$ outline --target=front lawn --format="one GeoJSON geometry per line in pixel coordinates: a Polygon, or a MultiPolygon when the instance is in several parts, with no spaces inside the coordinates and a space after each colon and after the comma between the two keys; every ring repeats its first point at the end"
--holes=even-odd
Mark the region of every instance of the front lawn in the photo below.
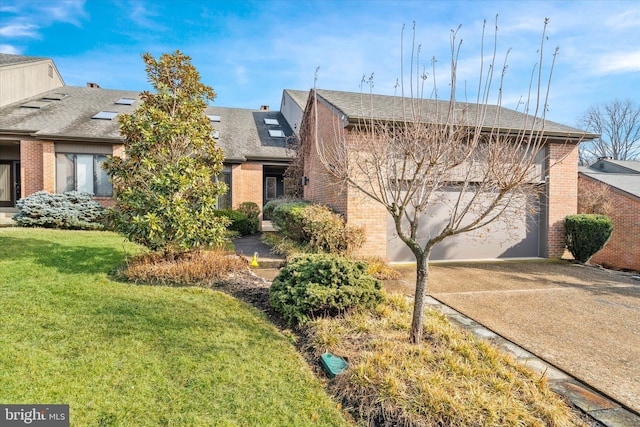
{"type": "Polygon", "coordinates": [[[301,357],[284,337],[257,310],[223,293],[205,289],[131,285],[113,281],[108,273],[121,263],[126,255],[140,250],[114,233],[13,228],[0,230],[0,403],[57,403],[70,405],[71,425],[102,426],[116,425],[120,426],[309,425],[346,425],[334,402],[330,400],[301,357]]]}

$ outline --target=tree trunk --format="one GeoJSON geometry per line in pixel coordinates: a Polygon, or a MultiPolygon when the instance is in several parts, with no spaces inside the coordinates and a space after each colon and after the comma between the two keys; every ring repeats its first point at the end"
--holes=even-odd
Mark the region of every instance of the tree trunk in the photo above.
{"type": "Polygon", "coordinates": [[[413,316],[410,337],[410,342],[419,345],[422,339],[423,330],[424,312],[425,298],[428,280],[428,261],[430,251],[427,251],[420,256],[416,256],[416,288],[414,302],[413,316]]]}

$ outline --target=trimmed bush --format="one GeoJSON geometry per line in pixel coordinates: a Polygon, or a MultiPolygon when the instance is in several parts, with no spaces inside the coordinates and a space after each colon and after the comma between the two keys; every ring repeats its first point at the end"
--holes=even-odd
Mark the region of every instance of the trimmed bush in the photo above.
{"type": "Polygon", "coordinates": [[[346,225],[343,217],[324,205],[315,204],[304,207],[300,215],[304,239],[314,251],[338,254],[348,254],[353,250],[361,247],[365,239],[365,233],[364,228],[346,225]]]}
{"type": "Polygon", "coordinates": [[[367,274],[367,264],[353,261],[344,257],[325,254],[307,254],[295,258],[285,266],[274,280],[270,289],[269,297],[271,306],[290,324],[305,324],[312,316],[338,314],[350,309],[365,308],[372,308],[384,300],[380,281],[367,274]]]}
{"type": "Polygon", "coordinates": [[[251,219],[253,218],[258,219],[260,214],[260,209],[258,205],[254,202],[242,202],[237,210],[242,213],[246,215],[247,217],[251,219]]]}
{"type": "Polygon", "coordinates": [[[273,218],[274,210],[279,206],[286,203],[299,202],[305,202],[301,199],[298,199],[286,197],[280,197],[280,198],[272,200],[265,204],[263,208],[263,217],[269,218],[273,218]]]}
{"type": "Polygon", "coordinates": [[[591,214],[568,215],[565,220],[566,246],[576,260],[580,262],[585,263],[589,261],[593,255],[605,246],[611,236],[614,227],[611,219],[603,215],[591,214]]]}
{"type": "Polygon", "coordinates": [[[239,211],[230,209],[226,209],[224,210],[217,210],[213,212],[214,216],[219,217],[224,217],[230,220],[230,223],[227,228],[230,230],[235,231],[241,235],[253,234],[257,232],[257,222],[253,222],[243,213],[239,211]]]}
{"type": "Polygon", "coordinates": [[[304,208],[310,205],[308,202],[301,201],[282,203],[274,209],[272,219],[274,226],[280,231],[282,235],[292,240],[303,243],[307,243],[309,239],[305,233],[303,227],[303,212],[304,208]]]}
{"type": "Polygon", "coordinates": [[[101,230],[105,228],[104,223],[106,216],[106,210],[96,201],[92,199],[92,194],[74,191],[58,194],[53,194],[43,191],[39,191],[25,198],[21,199],[15,205],[20,211],[12,218],[22,227],[38,227],[68,229],[101,230]]]}

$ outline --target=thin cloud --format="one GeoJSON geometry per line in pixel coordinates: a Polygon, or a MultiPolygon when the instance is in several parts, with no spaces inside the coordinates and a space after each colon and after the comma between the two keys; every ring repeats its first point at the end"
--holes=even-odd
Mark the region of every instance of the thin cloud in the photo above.
{"type": "Polygon", "coordinates": [[[34,25],[30,24],[21,24],[17,23],[15,24],[11,24],[1,27],[0,28],[0,36],[10,38],[20,38],[24,37],[35,38],[39,38],[38,27],[34,25]]]}
{"type": "Polygon", "coordinates": [[[640,71],[640,50],[633,52],[613,52],[602,56],[597,62],[596,73],[599,74],[613,74],[631,72],[636,72],[640,71]]]}
{"type": "Polygon", "coordinates": [[[0,44],[0,53],[13,54],[21,54],[21,51],[17,48],[11,45],[7,44],[0,44]]]}

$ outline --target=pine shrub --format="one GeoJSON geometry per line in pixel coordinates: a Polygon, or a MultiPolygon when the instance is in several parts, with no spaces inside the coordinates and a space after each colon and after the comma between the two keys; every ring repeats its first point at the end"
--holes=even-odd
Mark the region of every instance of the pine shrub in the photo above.
{"type": "Polygon", "coordinates": [[[25,198],[19,200],[16,205],[19,211],[13,218],[21,227],[38,227],[68,229],[101,230],[105,228],[104,224],[106,216],[106,210],[96,201],[92,199],[92,194],[74,191],[63,193],[52,194],[44,191],[39,191],[25,198]]]}
{"type": "Polygon", "coordinates": [[[295,258],[282,268],[272,283],[269,299],[272,307],[290,324],[304,324],[314,316],[338,314],[350,309],[367,308],[372,308],[384,300],[380,281],[367,274],[367,264],[353,261],[341,256],[325,254],[306,254],[295,258]]]}
{"type": "Polygon", "coordinates": [[[592,214],[580,214],[567,216],[565,220],[566,246],[576,260],[580,262],[585,263],[589,261],[593,255],[604,247],[610,238],[614,228],[612,220],[604,215],[592,214]]]}

